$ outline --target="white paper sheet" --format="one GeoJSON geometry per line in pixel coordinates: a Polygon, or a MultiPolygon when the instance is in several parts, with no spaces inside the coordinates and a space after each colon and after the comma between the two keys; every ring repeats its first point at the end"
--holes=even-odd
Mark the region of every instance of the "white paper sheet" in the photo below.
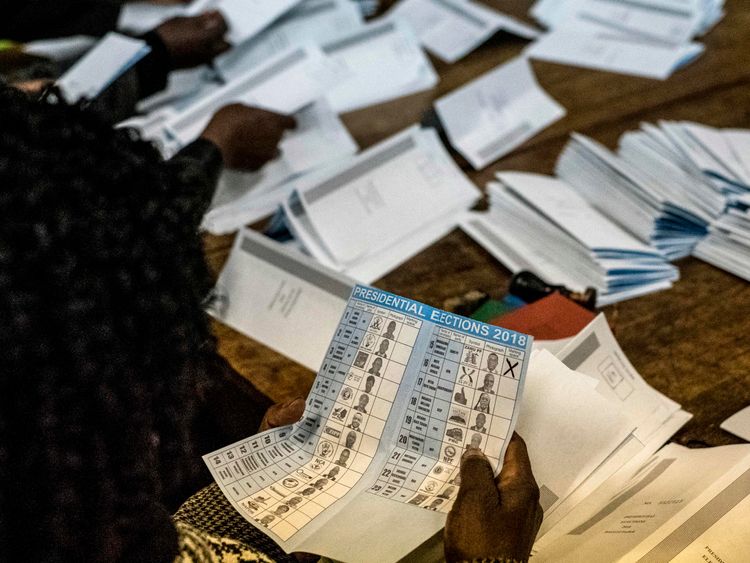
{"type": "Polygon", "coordinates": [[[747,441],[750,441],[750,406],[748,406],[733,415],[721,423],[720,427],[724,430],[733,434],[747,441]]]}
{"type": "Polygon", "coordinates": [[[238,235],[232,250],[212,293],[208,312],[225,324],[281,353],[312,370],[316,370],[323,361],[329,341],[329,335],[334,332],[355,282],[344,275],[325,268],[299,253],[287,250],[284,246],[262,235],[249,230],[243,230],[238,235]]]}
{"type": "Polygon", "coordinates": [[[236,443],[203,457],[223,492],[244,517],[279,543],[283,550],[316,553],[338,560],[365,562],[398,561],[441,529],[455,497],[461,452],[471,443],[483,450],[497,472],[516,421],[532,341],[531,337],[441,311],[420,303],[365,286],[356,285],[313,385],[302,420],[294,425],[272,430],[236,443]]]}
{"type": "Polygon", "coordinates": [[[88,52],[63,75],[58,79],[56,83],[68,104],[74,104],[84,99],[93,100],[118,78],[151,51],[145,41],[124,36],[113,32],[106,35],[88,52]]]}
{"type": "Polygon", "coordinates": [[[82,35],[66,37],[51,39],[43,39],[30,42],[23,45],[23,50],[28,54],[46,58],[61,62],[74,60],[82,55],[96,44],[96,38],[82,35]]]}
{"type": "Polygon", "coordinates": [[[424,46],[434,54],[449,63],[454,63],[475,49],[499,31],[503,30],[527,39],[535,39],[539,34],[538,30],[507,15],[493,10],[486,6],[470,0],[403,0],[396,4],[388,17],[404,19],[412,26],[424,46]]]}
{"type": "Polygon", "coordinates": [[[527,59],[519,58],[502,65],[435,101],[435,108],[453,146],[478,170],[483,168],[508,153],[539,132],[565,115],[565,109],[553,99],[539,86],[527,59]]]}
{"type": "Polygon", "coordinates": [[[349,70],[351,76],[330,90],[327,97],[334,109],[340,113],[351,111],[432,88],[440,79],[421,48],[415,35],[405,22],[385,20],[368,24],[339,39],[322,45],[323,51],[335,61],[349,70]]]}
{"type": "Polygon", "coordinates": [[[229,27],[228,40],[234,44],[238,44],[256,35],[285,13],[299,4],[303,0],[195,0],[187,9],[187,15],[196,15],[211,10],[217,10],[222,13],[229,27]]]}

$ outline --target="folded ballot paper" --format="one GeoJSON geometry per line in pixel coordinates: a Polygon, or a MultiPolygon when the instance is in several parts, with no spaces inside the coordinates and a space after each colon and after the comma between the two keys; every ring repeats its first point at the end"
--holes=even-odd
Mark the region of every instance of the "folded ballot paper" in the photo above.
{"type": "Polygon", "coordinates": [[[306,0],[294,7],[262,32],[215,59],[214,70],[227,82],[251,70],[286,49],[311,44],[320,46],[326,43],[335,41],[364,25],[361,12],[354,2],[347,0],[306,0]]]}
{"type": "Polygon", "coordinates": [[[64,74],[55,82],[67,104],[74,104],[84,100],[92,100],[96,98],[109,86],[122,75],[136,64],[152,50],[144,41],[124,36],[110,31],[64,74]]]}
{"type": "Polygon", "coordinates": [[[463,229],[513,272],[531,270],[543,277],[582,292],[587,287],[597,288],[597,306],[602,306],[666,288],[678,277],[678,272],[659,251],[637,240],[591,206],[566,183],[551,177],[521,172],[497,173],[498,182],[488,184],[490,206],[487,212],[470,214],[460,223],[463,229]]]}
{"type": "Polygon", "coordinates": [[[702,53],[704,46],[692,40],[707,31],[723,17],[723,0],[655,0],[648,2],[631,2],[622,0],[542,0],[532,8],[532,15],[551,30],[528,48],[527,54],[533,58],[566,64],[661,79],[667,78],[672,72],[690,62],[702,53]]]}
{"type": "Polygon", "coordinates": [[[344,67],[321,52],[319,48],[309,45],[304,47],[291,48],[270,59],[264,64],[235,79],[180,111],[171,114],[163,126],[162,141],[164,152],[170,154],[196,139],[208,123],[215,112],[224,106],[233,103],[241,103],[285,114],[292,114],[318,99],[333,86],[349,75],[344,67]],[[288,84],[295,84],[293,89],[288,84]]]}
{"type": "Polygon", "coordinates": [[[331,88],[326,97],[338,113],[352,111],[432,88],[438,83],[438,76],[429,60],[420,47],[418,40],[409,26],[403,21],[380,20],[354,29],[351,33],[332,41],[324,43],[321,47],[326,55],[349,71],[349,77],[331,88]]]}
{"type": "Polygon", "coordinates": [[[451,143],[478,171],[514,149],[543,129],[564,116],[566,111],[538,85],[528,59],[517,58],[486,73],[437,100],[434,106],[451,143]]]}
{"type": "Polygon", "coordinates": [[[319,173],[310,174],[292,182],[292,194],[283,204],[284,218],[291,232],[308,253],[324,264],[361,281],[369,282],[382,276],[457,226],[459,214],[472,206],[480,196],[479,191],[458,168],[447,153],[434,130],[414,126],[372,147],[355,157],[319,173]]]}
{"type": "Polygon", "coordinates": [[[159,4],[148,2],[125,3],[118,19],[118,29],[134,33],[145,33],[171,18],[181,16],[193,16],[213,10],[219,10],[226,20],[229,30],[227,37],[231,43],[238,44],[254,36],[272,23],[286,12],[298,5],[303,0],[194,0],[187,5],[159,4]]]}
{"type": "Polygon", "coordinates": [[[420,41],[429,51],[448,63],[454,63],[481,45],[499,31],[504,31],[528,39],[534,39],[539,35],[539,31],[533,27],[472,0],[402,0],[389,12],[388,17],[403,19],[409,23],[416,33],[420,41]]]}
{"type": "Polygon", "coordinates": [[[352,157],[358,151],[358,147],[346,128],[323,98],[295,113],[297,127],[285,135],[279,144],[280,156],[269,162],[256,172],[225,170],[220,178],[212,203],[203,220],[202,228],[214,234],[222,234],[232,232],[243,226],[273,213],[289,194],[290,182],[295,178],[352,157]]]}
{"type": "Polygon", "coordinates": [[[293,425],[274,429],[240,441],[203,457],[227,499],[249,522],[275,540],[286,551],[314,552],[341,561],[381,562],[399,560],[441,529],[457,494],[460,456],[469,444],[483,449],[497,473],[517,418],[531,347],[531,337],[452,314],[374,288],[358,285],[353,289],[314,382],[301,420],[293,425]]]}

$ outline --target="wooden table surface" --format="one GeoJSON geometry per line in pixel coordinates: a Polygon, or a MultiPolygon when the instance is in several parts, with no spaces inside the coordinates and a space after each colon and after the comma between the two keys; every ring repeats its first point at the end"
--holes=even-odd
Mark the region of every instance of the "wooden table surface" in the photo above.
{"type": "MultiPolygon", "coordinates": [[[[672,289],[621,303],[603,309],[625,353],[648,382],[694,414],[694,418],[673,439],[685,445],[722,445],[740,441],[719,428],[721,421],[750,403],[750,283],[689,257],[678,262],[681,278],[672,289]]],[[[692,120],[713,126],[750,127],[750,6],[746,0],[726,0],[726,18],[702,40],[707,50],[700,58],[665,81],[653,80],[534,61],[533,66],[541,86],[567,109],[567,116],[499,161],[477,173],[453,153],[468,176],[482,189],[496,170],[517,170],[551,174],[557,157],[572,131],[583,133],[613,148],[620,135],[646,121],[669,120],[692,120]]],[[[454,231],[373,285],[440,308],[446,299],[477,289],[496,297],[504,296],[511,273],[458,229],[454,231]]],[[[441,78],[435,89],[345,115],[343,120],[363,150],[420,120],[436,98],[518,55],[528,42],[505,34],[500,34],[453,66],[432,59],[441,78]]],[[[307,394],[315,374],[279,354],[219,323],[214,324],[221,352],[243,374],[277,402],[307,394]]],[[[234,236],[205,236],[206,257],[213,272],[218,274],[231,246],[234,236]]],[[[527,21],[531,0],[485,0],[487,4],[527,21]]]]}

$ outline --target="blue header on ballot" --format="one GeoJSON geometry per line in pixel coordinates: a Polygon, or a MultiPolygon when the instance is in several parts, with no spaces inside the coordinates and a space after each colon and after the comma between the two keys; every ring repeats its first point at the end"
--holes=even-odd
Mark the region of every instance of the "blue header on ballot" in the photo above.
{"type": "Polygon", "coordinates": [[[358,284],[354,287],[351,298],[382,307],[408,315],[414,316],[424,320],[453,330],[457,330],[465,334],[522,350],[529,350],[533,340],[531,336],[513,331],[431,307],[422,303],[371,287],[358,284]]]}

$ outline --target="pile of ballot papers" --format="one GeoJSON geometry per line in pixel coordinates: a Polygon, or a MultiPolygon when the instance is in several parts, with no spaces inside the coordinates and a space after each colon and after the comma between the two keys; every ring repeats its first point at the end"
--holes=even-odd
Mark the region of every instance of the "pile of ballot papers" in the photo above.
{"type": "Polygon", "coordinates": [[[527,49],[528,56],[537,59],[614,72],[664,79],[677,69],[689,63],[703,52],[704,47],[693,39],[709,31],[724,15],[723,0],[651,0],[647,2],[635,2],[624,0],[538,0],[530,13],[549,30],[527,49]]]}
{"type": "Polygon", "coordinates": [[[497,181],[488,184],[489,211],[468,213],[460,225],[465,231],[514,273],[526,270],[533,271],[545,279],[564,284],[571,289],[583,292],[588,286],[597,289],[597,306],[602,306],[670,287],[679,273],[659,251],[635,238],[593,207],[569,185],[558,179],[538,174],[502,172],[497,174],[497,181]]]}

